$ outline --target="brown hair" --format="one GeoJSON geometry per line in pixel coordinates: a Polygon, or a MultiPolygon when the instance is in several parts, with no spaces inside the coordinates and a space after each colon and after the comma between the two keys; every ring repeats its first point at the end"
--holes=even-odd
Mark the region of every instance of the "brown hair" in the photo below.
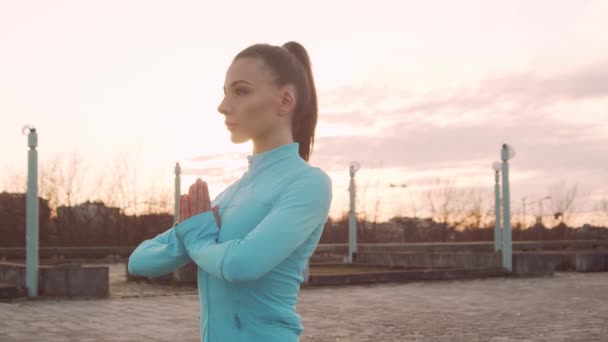
{"type": "Polygon", "coordinates": [[[294,140],[299,143],[299,154],[304,160],[308,161],[312,151],[318,115],[317,97],[309,57],[307,51],[301,44],[292,41],[280,46],[265,44],[255,44],[243,50],[236,56],[235,60],[242,57],[257,57],[262,59],[266,65],[272,69],[277,76],[276,81],[279,86],[293,84],[296,89],[296,103],[292,125],[294,140]]]}

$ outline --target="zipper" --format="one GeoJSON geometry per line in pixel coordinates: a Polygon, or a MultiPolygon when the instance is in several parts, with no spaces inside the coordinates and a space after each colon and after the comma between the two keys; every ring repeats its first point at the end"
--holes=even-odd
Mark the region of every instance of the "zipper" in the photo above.
{"type": "Polygon", "coordinates": [[[205,281],[207,290],[206,293],[206,307],[207,315],[206,313],[207,325],[207,339],[209,342],[210,338],[210,331],[211,327],[210,320],[210,305],[209,294],[210,290],[209,285],[209,276],[205,271],[205,281]]]}

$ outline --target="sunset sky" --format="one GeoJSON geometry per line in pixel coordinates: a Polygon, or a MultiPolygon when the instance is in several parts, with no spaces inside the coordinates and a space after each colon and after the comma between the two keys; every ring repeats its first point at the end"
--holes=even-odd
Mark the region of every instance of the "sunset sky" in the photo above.
{"type": "MultiPolygon", "coordinates": [[[[423,196],[441,178],[463,188],[477,187],[492,195],[494,175],[490,165],[500,157],[501,143],[511,143],[518,153],[511,163],[512,205],[517,216],[522,196],[535,203],[552,191],[578,185],[577,224],[594,220],[591,212],[608,193],[608,1],[364,1],[1,1],[0,13],[0,190],[10,188],[11,175],[25,174],[27,141],[20,131],[24,124],[34,124],[39,131],[40,163],[56,156],[79,154],[90,166],[87,176],[88,185],[103,177],[118,156],[128,156],[133,166],[138,191],[173,187],[173,165],[179,161],[185,170],[183,190],[198,176],[209,182],[212,197],[244,173],[252,144],[233,145],[216,108],[221,100],[225,72],[235,54],[252,43],[282,44],[292,39],[303,44],[310,54],[319,97],[320,119],[311,163],[324,169],[334,180],[332,215],[338,215],[348,208],[348,163],[357,159],[363,167],[357,176],[360,192],[360,207],[371,213],[379,200],[378,216],[383,219],[399,213],[411,216],[414,207],[420,216],[428,209],[423,196]],[[389,183],[406,183],[408,188],[390,188],[389,183]]],[[[546,202],[547,213],[551,211],[551,201],[546,202]]]]}

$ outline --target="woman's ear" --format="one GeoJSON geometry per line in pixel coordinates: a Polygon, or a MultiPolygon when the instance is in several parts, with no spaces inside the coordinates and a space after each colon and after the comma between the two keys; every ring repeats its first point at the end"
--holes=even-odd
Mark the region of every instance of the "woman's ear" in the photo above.
{"type": "Polygon", "coordinates": [[[279,115],[284,116],[294,112],[296,104],[295,91],[295,87],[292,85],[287,85],[282,88],[280,96],[280,102],[279,115]]]}

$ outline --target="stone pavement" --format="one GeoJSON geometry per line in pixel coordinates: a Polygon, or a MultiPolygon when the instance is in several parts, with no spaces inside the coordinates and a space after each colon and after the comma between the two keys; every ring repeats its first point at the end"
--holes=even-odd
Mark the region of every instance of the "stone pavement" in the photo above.
{"type": "MultiPolygon", "coordinates": [[[[536,278],[499,278],[475,280],[315,288],[303,288],[297,310],[302,316],[305,329],[301,342],[342,341],[554,341],[608,341],[608,273],[558,273],[554,277],[536,278]]],[[[0,342],[41,341],[50,342],[61,341],[180,341],[193,342],[200,341],[198,334],[198,298],[194,289],[146,284],[125,284],[122,278],[123,265],[113,265],[112,270],[112,297],[104,300],[23,300],[10,303],[0,303],[0,342]]]]}

